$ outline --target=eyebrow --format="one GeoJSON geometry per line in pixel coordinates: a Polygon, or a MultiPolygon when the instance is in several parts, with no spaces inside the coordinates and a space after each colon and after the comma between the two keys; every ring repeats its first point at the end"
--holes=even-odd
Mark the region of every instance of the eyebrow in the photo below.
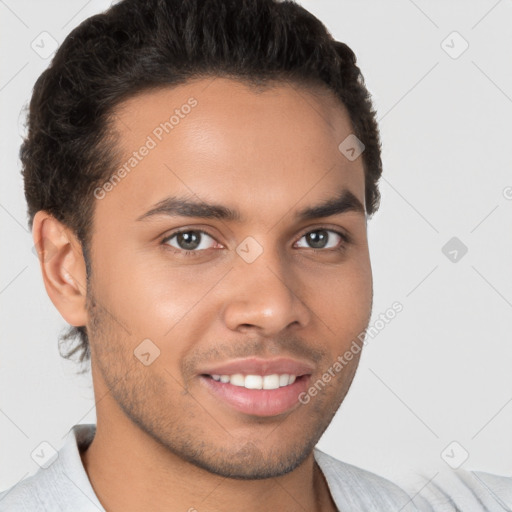
{"type": "MultiPolygon", "coordinates": [[[[155,204],[151,209],[137,218],[136,221],[142,221],[154,216],[161,215],[191,217],[214,219],[235,222],[242,222],[242,217],[240,212],[218,204],[193,201],[187,198],[173,197],[172,196],[164,199],[155,204]]],[[[348,189],[343,189],[339,195],[314,206],[307,207],[295,213],[295,218],[300,221],[308,220],[342,214],[349,212],[353,212],[365,215],[365,208],[359,199],[348,189]]]]}

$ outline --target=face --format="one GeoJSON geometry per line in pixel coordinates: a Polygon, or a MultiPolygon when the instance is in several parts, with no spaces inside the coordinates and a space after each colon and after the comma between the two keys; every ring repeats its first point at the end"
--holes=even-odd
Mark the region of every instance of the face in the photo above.
{"type": "Polygon", "coordinates": [[[112,421],[117,410],[123,413],[116,417],[140,429],[167,452],[214,473],[235,478],[263,478],[286,474],[306,459],[346,395],[358,363],[358,354],[335,373],[331,367],[368,325],[372,301],[372,283],[364,207],[364,176],[362,159],[348,160],[337,147],[352,131],[347,111],[327,90],[298,88],[282,83],[258,92],[236,81],[220,78],[197,80],[174,88],[144,93],[123,103],[114,116],[121,157],[115,178],[97,190],[91,248],[92,273],[87,298],[88,326],[96,397],[106,397],[97,404],[98,423],[112,421]],[[314,397],[307,391],[324,377],[314,397]]]}

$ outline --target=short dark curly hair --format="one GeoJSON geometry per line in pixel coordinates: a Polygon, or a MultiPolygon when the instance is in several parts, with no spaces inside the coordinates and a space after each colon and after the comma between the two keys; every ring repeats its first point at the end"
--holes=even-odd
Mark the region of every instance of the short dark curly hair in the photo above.
{"type": "MultiPolygon", "coordinates": [[[[85,260],[88,284],[92,271],[89,254],[95,200],[94,189],[112,175],[117,163],[116,140],[110,127],[115,106],[135,94],[155,88],[176,86],[194,78],[222,76],[260,87],[281,81],[325,87],[331,90],[347,109],[354,133],[364,144],[365,199],[368,217],[378,209],[380,198],[377,184],[382,172],[381,145],[375,111],[353,52],[346,44],[336,41],[321,22],[304,8],[292,1],[264,0],[123,0],[102,13],[88,18],[69,34],[56,53],[49,67],[41,75],[35,84],[27,118],[28,131],[20,150],[30,230],[36,211],[45,210],[74,232],[81,244],[85,260]]],[[[78,356],[79,363],[91,360],[86,326],[71,327],[60,337],[59,345],[76,338],[77,344],[62,357],[78,356]]]]}

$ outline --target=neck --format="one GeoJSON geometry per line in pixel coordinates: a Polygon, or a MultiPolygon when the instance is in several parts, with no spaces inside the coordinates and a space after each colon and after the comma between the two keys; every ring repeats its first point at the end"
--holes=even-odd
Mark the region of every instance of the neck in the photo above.
{"type": "Polygon", "coordinates": [[[104,424],[99,419],[95,437],[89,448],[81,454],[83,464],[96,494],[107,512],[133,512],[146,509],[149,502],[153,512],[173,510],[223,512],[240,511],[249,512],[265,510],[295,511],[299,509],[309,511],[336,511],[323,475],[314,459],[313,452],[298,468],[287,474],[279,477],[260,480],[241,480],[226,478],[213,474],[177,457],[133,424],[104,424]]]}

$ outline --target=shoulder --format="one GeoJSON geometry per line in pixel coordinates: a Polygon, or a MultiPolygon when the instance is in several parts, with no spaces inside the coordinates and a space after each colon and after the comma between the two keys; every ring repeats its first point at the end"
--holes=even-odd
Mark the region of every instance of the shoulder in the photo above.
{"type": "Polygon", "coordinates": [[[47,469],[40,469],[33,475],[21,481],[12,487],[0,493],[0,512],[17,512],[50,510],[48,500],[48,496],[58,496],[59,490],[54,483],[58,480],[52,467],[47,469]]]}
{"type": "Polygon", "coordinates": [[[341,461],[315,448],[315,458],[325,477],[334,500],[339,508],[343,505],[350,510],[380,511],[385,510],[400,510],[404,512],[420,511],[425,512],[431,512],[432,510],[426,501],[421,497],[411,496],[404,490],[390,481],[374,473],[341,461]]]}
{"type": "Polygon", "coordinates": [[[96,497],[81,462],[79,448],[88,445],[94,435],[94,425],[76,425],[69,432],[63,445],[47,466],[39,468],[37,472],[8,489],[0,493],[0,512],[55,512],[72,510],[76,512],[97,511],[103,510],[96,497]]]}
{"type": "Polygon", "coordinates": [[[512,511],[512,477],[495,475],[483,472],[460,470],[441,474],[429,481],[422,491],[423,496],[438,512],[453,512],[461,510],[496,512],[512,511]]]}

